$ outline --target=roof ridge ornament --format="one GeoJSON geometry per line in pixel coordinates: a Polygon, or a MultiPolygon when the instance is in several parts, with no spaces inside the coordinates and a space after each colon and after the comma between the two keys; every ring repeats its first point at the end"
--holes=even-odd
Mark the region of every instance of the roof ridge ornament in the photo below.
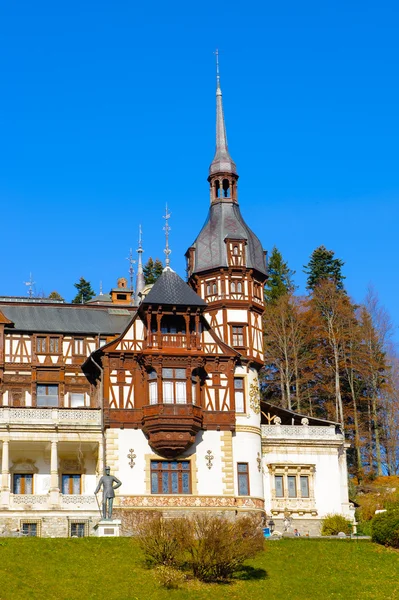
{"type": "Polygon", "coordinates": [[[142,227],[140,223],[139,228],[139,236],[137,254],[138,254],[137,265],[136,289],[135,292],[135,304],[138,305],[140,301],[141,294],[145,286],[145,280],[143,270],[142,259],[142,255],[144,251],[142,244],[142,227]]]}
{"type": "Polygon", "coordinates": [[[172,251],[170,250],[169,245],[169,233],[171,229],[168,222],[172,214],[168,211],[168,207],[166,202],[166,207],[165,214],[163,217],[165,220],[165,227],[164,225],[163,229],[165,232],[165,247],[164,251],[165,255],[165,269],[171,268],[170,267],[170,259],[169,257],[172,251]]]}

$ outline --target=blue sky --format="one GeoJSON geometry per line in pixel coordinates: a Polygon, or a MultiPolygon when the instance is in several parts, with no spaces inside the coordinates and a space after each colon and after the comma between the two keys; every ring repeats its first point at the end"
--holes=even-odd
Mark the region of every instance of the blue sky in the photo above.
{"type": "Polygon", "coordinates": [[[106,292],[120,276],[127,275],[129,247],[137,248],[138,223],[143,226],[145,258],[161,256],[164,243],[162,228],[165,202],[171,207],[171,266],[184,276],[184,253],[205,221],[209,201],[207,171],[214,152],[215,100],[214,49],[220,48],[221,77],[230,150],[240,172],[239,197],[242,213],[269,251],[276,244],[297,274],[296,281],[303,292],[306,277],[301,271],[314,248],[323,244],[344,260],[347,290],[360,303],[370,283],[374,285],[394,322],[399,342],[399,302],[398,253],[399,192],[398,141],[399,137],[398,28],[399,9],[396,2],[237,2],[186,2],[79,1],[0,1],[0,149],[1,257],[0,295],[25,295],[24,283],[32,271],[38,292],[57,290],[69,300],[74,296],[73,283],[84,275],[98,292],[100,279],[106,292]]]}

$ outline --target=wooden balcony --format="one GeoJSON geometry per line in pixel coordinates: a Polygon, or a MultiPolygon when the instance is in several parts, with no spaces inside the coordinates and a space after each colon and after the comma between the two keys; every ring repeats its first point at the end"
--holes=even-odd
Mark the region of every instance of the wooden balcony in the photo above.
{"type": "Polygon", "coordinates": [[[202,426],[203,418],[203,412],[201,407],[191,404],[155,404],[143,407],[142,429],[149,439],[149,443],[156,453],[169,458],[174,458],[180,454],[194,443],[196,435],[202,426]]]}
{"type": "Polygon", "coordinates": [[[166,348],[189,349],[197,349],[199,344],[199,337],[195,334],[170,334],[172,333],[165,334],[151,333],[148,338],[147,343],[147,348],[166,348]]]}

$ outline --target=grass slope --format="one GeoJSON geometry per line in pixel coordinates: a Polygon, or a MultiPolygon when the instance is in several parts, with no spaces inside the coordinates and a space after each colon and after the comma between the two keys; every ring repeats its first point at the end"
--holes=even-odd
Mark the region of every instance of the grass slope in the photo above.
{"type": "Polygon", "coordinates": [[[233,583],[221,585],[206,585],[191,580],[179,590],[164,590],[155,580],[153,571],[146,566],[136,542],[130,539],[44,539],[4,539],[0,541],[0,600],[156,600],[160,599],[177,600],[233,599],[258,600],[319,600],[329,598],[351,600],[397,600],[399,596],[399,553],[367,542],[290,539],[265,544],[265,552],[248,564],[233,583]]]}

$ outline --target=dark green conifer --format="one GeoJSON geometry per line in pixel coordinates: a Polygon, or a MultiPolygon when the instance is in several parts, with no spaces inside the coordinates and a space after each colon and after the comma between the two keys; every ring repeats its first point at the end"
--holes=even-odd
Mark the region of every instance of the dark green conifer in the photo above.
{"type": "Polygon", "coordinates": [[[333,282],[338,290],[343,290],[344,288],[343,281],[345,278],[342,273],[342,268],[345,262],[340,259],[334,257],[334,251],[328,250],[322,245],[314,250],[311,256],[308,264],[304,266],[304,272],[308,275],[307,282],[307,289],[313,291],[318,284],[322,281],[325,280],[333,282]]]}
{"type": "Polygon", "coordinates": [[[143,272],[146,285],[153,284],[159,277],[162,273],[163,269],[163,265],[160,259],[157,258],[154,262],[151,256],[146,263],[143,268],[143,272]]]}
{"type": "Polygon", "coordinates": [[[90,282],[81,277],[78,282],[73,285],[77,289],[78,293],[72,301],[72,303],[77,304],[83,304],[87,302],[92,299],[95,295],[95,293],[91,286],[90,282]]]}
{"type": "Polygon", "coordinates": [[[288,293],[292,293],[295,289],[293,278],[295,271],[289,269],[287,262],[283,260],[282,254],[280,252],[276,247],[273,247],[268,264],[268,278],[265,285],[265,299],[267,303],[273,304],[282,296],[288,293]]]}

